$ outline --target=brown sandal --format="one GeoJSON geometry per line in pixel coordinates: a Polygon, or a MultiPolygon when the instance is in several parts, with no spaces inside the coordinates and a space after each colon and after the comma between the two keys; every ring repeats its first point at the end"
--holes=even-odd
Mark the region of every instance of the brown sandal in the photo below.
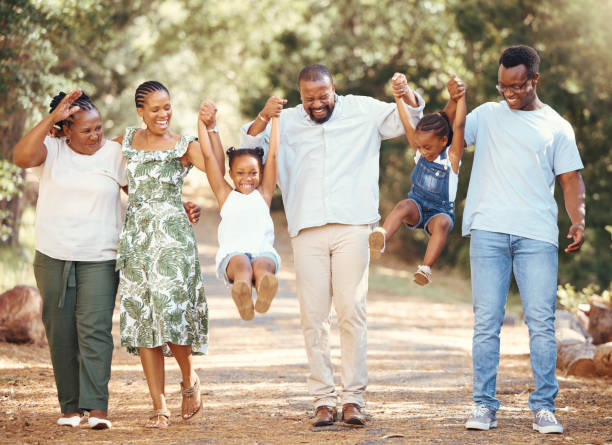
{"type": "Polygon", "coordinates": [[[165,409],[159,409],[161,410],[156,410],[145,425],[145,428],[167,428],[170,424],[170,414],[169,410],[165,409]]]}
{"type": "Polygon", "coordinates": [[[200,392],[200,381],[196,373],[195,379],[196,379],[195,385],[188,387],[184,387],[182,381],[180,384],[182,396],[183,400],[182,401],[181,411],[182,419],[186,421],[192,419],[201,412],[202,404],[200,392]],[[186,400],[195,397],[197,406],[196,410],[191,412],[187,412],[185,408],[185,404],[186,400]]]}

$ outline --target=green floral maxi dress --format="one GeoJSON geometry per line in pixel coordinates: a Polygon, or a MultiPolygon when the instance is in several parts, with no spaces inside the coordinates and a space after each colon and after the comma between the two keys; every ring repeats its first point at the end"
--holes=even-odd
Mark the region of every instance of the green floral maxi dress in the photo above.
{"type": "Polygon", "coordinates": [[[141,347],[150,348],[162,346],[165,355],[171,355],[167,343],[182,345],[191,345],[194,354],[206,354],[208,341],[208,312],[194,232],[182,205],[181,196],[183,181],[191,166],[184,167],[178,159],[186,152],[189,143],[196,138],[183,135],[172,149],[152,151],[136,150],[130,146],[137,128],[128,127],[124,138],[122,150],[127,162],[127,174],[129,191],[128,206],[118,245],[117,268],[120,272],[119,292],[120,296],[120,320],[121,344],[134,354],[141,347]]]}

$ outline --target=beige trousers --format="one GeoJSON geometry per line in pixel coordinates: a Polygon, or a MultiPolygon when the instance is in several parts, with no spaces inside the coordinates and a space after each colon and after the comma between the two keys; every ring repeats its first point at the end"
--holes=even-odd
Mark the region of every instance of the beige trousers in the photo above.
{"type": "Polygon", "coordinates": [[[368,245],[369,225],[351,225],[329,224],[325,226],[305,229],[292,239],[298,294],[301,316],[301,322],[310,369],[308,388],[315,401],[315,408],[322,405],[337,406],[337,394],[335,389],[329,342],[331,311],[332,301],[337,315],[340,334],[341,354],[341,376],[342,390],[340,396],[340,404],[353,403],[364,406],[364,394],[367,384],[367,368],[366,359],[367,347],[366,298],[368,287],[368,274],[369,258],[368,245]]]}

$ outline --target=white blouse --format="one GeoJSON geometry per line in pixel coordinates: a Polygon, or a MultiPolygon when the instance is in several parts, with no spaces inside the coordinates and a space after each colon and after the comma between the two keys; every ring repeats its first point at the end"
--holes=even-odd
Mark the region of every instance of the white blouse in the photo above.
{"type": "Polygon", "coordinates": [[[35,240],[36,250],[55,259],[71,261],[102,261],[116,259],[118,238],[122,223],[120,197],[120,187],[127,184],[124,159],[121,152],[121,145],[108,139],[95,154],[87,155],[76,153],[66,143],[65,138],[46,137],[44,143],[47,149],[47,156],[42,165],[32,169],[40,180],[35,223],[35,240]]]}

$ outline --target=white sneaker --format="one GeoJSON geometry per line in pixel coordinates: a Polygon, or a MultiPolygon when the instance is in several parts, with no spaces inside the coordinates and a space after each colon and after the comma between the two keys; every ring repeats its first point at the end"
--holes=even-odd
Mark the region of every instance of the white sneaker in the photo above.
{"type": "Polygon", "coordinates": [[[381,227],[377,227],[369,234],[369,243],[370,259],[379,259],[384,251],[386,246],[385,239],[387,233],[385,229],[381,227]]]}
{"type": "Polygon", "coordinates": [[[540,409],[535,415],[533,423],[533,429],[541,433],[547,434],[550,433],[563,433],[563,426],[557,420],[553,412],[547,409],[540,409]]]}
{"type": "Polygon", "coordinates": [[[431,269],[429,266],[419,265],[417,270],[414,274],[414,282],[420,286],[424,286],[431,283],[431,269]]]}
{"type": "Polygon", "coordinates": [[[89,417],[88,419],[88,423],[91,428],[97,430],[106,429],[110,429],[112,428],[112,424],[108,419],[104,419],[95,417],[89,417]]]}
{"type": "Polygon", "coordinates": [[[84,416],[72,416],[70,417],[62,417],[58,418],[57,423],[57,425],[62,426],[78,427],[82,421],[84,421],[86,417],[84,416]]]}

